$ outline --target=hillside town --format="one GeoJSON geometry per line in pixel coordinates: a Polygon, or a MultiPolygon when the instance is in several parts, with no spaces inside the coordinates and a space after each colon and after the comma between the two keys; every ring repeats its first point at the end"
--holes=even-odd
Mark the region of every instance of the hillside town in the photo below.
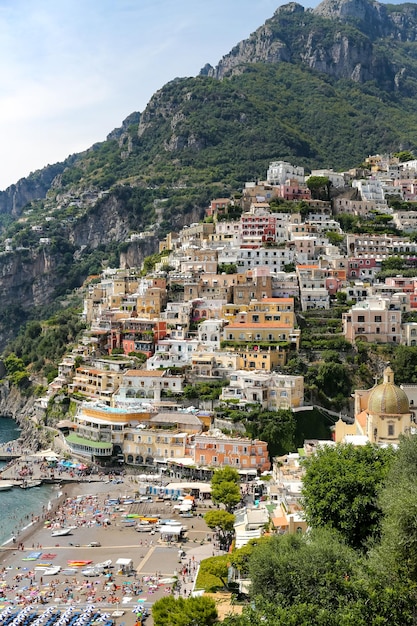
{"type": "MultiPolygon", "coordinates": [[[[135,471],[154,471],[182,478],[209,480],[214,470],[231,466],[248,482],[268,473],[274,523],[280,530],[306,527],[300,514],[301,458],[324,444],[317,438],[304,441],[304,447],[275,459],[266,442],[249,436],[241,422],[230,420],[230,409],[243,410],[307,412],[314,408],[305,397],[304,376],[285,373],[286,363],[299,353],[302,330],[300,320],[311,311],[329,312],[340,300],[350,305],[343,315],[340,336],[355,347],[357,341],[416,346],[417,321],[405,321],[405,314],[417,309],[417,276],[378,278],[383,260],[393,256],[414,267],[417,244],[409,239],[417,221],[417,211],[407,204],[417,201],[417,160],[400,162],[398,158],[374,156],[366,160],[367,169],[339,173],[323,169],[306,176],[304,169],[283,161],[271,162],[263,182],[248,182],[239,196],[212,199],[204,220],[167,235],[159,245],[159,252],[146,260],[142,268],[107,269],[99,276],[90,277],[86,283],[82,317],[87,325],[81,341],[61,360],[57,377],[49,384],[47,394],[36,401],[39,420],[53,399],[69,393],[74,407],[71,417],[57,423],[62,448],[75,456],[100,466],[119,464],[135,471]],[[339,219],[342,214],[394,225],[400,234],[345,234],[339,219]],[[318,199],[311,181],[332,190],[327,199],[318,199]],[[210,399],[197,391],[203,382],[216,392],[210,399]],[[397,211],[392,208],[393,196],[406,210],[397,211]]],[[[342,413],[329,411],[335,423],[327,443],[350,442],[359,445],[369,442],[382,446],[398,444],[400,434],[415,431],[416,384],[394,385],[394,371],[387,365],[371,389],[357,390],[342,413]]],[[[255,513],[258,534],[270,515],[255,513]]],[[[243,528],[254,530],[252,522],[246,520],[243,528]]]]}

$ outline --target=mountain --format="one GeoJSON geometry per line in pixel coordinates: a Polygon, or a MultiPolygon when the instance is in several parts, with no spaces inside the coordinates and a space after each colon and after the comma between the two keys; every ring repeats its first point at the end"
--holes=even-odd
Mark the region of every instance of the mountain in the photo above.
{"type": "Polygon", "coordinates": [[[297,3],[291,3],[278,8],[273,17],[247,39],[236,46],[229,54],[225,55],[216,67],[207,66],[202,70],[202,74],[221,79],[245,70],[247,63],[288,63],[297,64],[338,79],[349,79],[361,84],[373,81],[386,92],[398,92],[412,97],[416,92],[416,68],[417,6],[413,4],[395,5],[386,5],[367,0],[324,0],[316,9],[305,9],[297,3]]]}
{"type": "Polygon", "coordinates": [[[283,159],[308,168],[331,167],[342,170],[359,164],[370,154],[417,149],[417,4],[384,5],[372,0],[325,0],[313,11],[293,2],[278,8],[272,17],[223,57],[215,68],[207,64],[197,77],[174,79],[154,94],[143,113],[133,112],[106,140],[67,160],[35,173],[0,194],[0,255],[0,347],[36,307],[43,307],[105,266],[139,264],[145,255],[155,250],[158,236],[201,218],[210,199],[238,191],[245,181],[264,177],[270,160],[283,159]],[[132,241],[131,232],[143,232],[144,236],[132,241]],[[14,306],[17,316],[9,315],[14,306]]]}

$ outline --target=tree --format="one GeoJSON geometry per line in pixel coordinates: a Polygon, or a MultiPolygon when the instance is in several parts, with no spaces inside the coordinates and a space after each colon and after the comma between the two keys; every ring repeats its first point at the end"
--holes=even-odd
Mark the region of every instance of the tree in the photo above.
{"type": "Polygon", "coordinates": [[[292,411],[287,409],[281,409],[277,411],[263,411],[258,414],[257,419],[255,423],[256,427],[251,429],[249,423],[247,427],[249,431],[252,431],[254,437],[267,442],[270,457],[281,455],[287,453],[295,447],[295,438],[296,424],[294,415],[292,411]]]}
{"type": "Polygon", "coordinates": [[[392,356],[391,363],[392,361],[392,366],[396,374],[396,381],[401,382],[413,383],[417,382],[417,347],[400,345],[395,347],[396,349],[392,356]]]}
{"type": "Polygon", "coordinates": [[[324,362],[319,365],[315,382],[318,388],[322,390],[328,398],[336,397],[338,393],[348,396],[351,389],[351,381],[348,367],[344,364],[332,362],[324,362]]]}
{"type": "Polygon", "coordinates": [[[240,478],[237,470],[227,466],[225,468],[217,470],[214,473],[211,482],[211,493],[213,501],[217,503],[225,504],[226,510],[230,512],[233,507],[240,502],[241,497],[239,484],[240,478]]]}
{"type": "Polygon", "coordinates": [[[204,560],[201,564],[201,572],[205,574],[209,574],[219,579],[226,589],[228,585],[227,581],[229,564],[229,555],[221,555],[223,556],[212,557],[204,560]]]}
{"type": "Polygon", "coordinates": [[[238,471],[230,466],[226,466],[226,467],[216,470],[213,474],[211,481],[211,485],[217,485],[223,482],[233,482],[238,485],[240,482],[240,477],[238,471]]]}
{"type": "Polygon", "coordinates": [[[215,531],[219,539],[220,548],[224,550],[228,549],[232,540],[234,529],[235,516],[227,511],[221,510],[212,510],[205,514],[204,518],[208,527],[215,531]]]}
{"type": "Polygon", "coordinates": [[[402,150],[404,151],[397,152],[393,154],[393,156],[398,158],[400,162],[400,163],[416,159],[412,151],[406,150],[402,150]]]}
{"type": "Polygon", "coordinates": [[[306,519],[313,528],[332,528],[342,533],[347,544],[355,548],[363,548],[368,540],[379,536],[382,516],[382,511],[377,499],[386,477],[394,454],[392,449],[384,449],[369,445],[358,447],[351,445],[338,444],[334,447],[326,446],[305,461],[306,471],[303,482],[303,497],[306,519]]]}
{"type": "Polygon", "coordinates": [[[19,358],[13,353],[12,353],[5,357],[4,361],[4,365],[8,374],[10,375],[19,372],[25,371],[25,366],[23,360],[19,358]]]}
{"type": "Polygon", "coordinates": [[[311,190],[312,198],[320,200],[330,200],[330,189],[332,184],[329,178],[325,176],[311,176],[306,180],[307,187],[311,190]]]}
{"type": "Polygon", "coordinates": [[[399,578],[415,589],[417,581],[417,435],[410,435],[402,438],[394,461],[390,469],[380,500],[384,518],[382,524],[382,537],[381,544],[375,551],[378,563],[383,565],[391,577],[399,578]]]}
{"type": "Polygon", "coordinates": [[[240,501],[241,498],[239,485],[238,487],[235,482],[224,481],[216,485],[212,486],[212,499],[215,503],[219,503],[224,504],[226,510],[230,512],[240,501]]]}
{"type": "Polygon", "coordinates": [[[322,530],[313,532],[309,535],[284,535],[272,536],[269,542],[262,543],[254,550],[249,563],[249,574],[251,581],[251,596],[256,602],[259,597],[262,601],[274,603],[282,607],[288,607],[298,604],[312,604],[321,609],[335,610],[339,604],[342,606],[356,595],[354,579],[360,557],[341,540],[336,533],[322,530]]]}
{"type": "Polygon", "coordinates": [[[176,599],[170,595],[155,602],[152,608],[152,617],[155,626],[210,626],[217,622],[217,611],[215,605],[214,600],[205,596],[185,599],[181,598],[176,599]]]}
{"type": "Polygon", "coordinates": [[[344,236],[339,233],[332,231],[327,231],[325,234],[329,241],[332,245],[337,245],[341,244],[344,240],[344,236]]]}
{"type": "Polygon", "coordinates": [[[236,263],[220,263],[218,266],[218,272],[219,274],[223,273],[230,274],[235,274],[237,271],[237,267],[236,263]]]}
{"type": "Polygon", "coordinates": [[[233,567],[239,571],[241,578],[247,578],[249,575],[249,565],[250,559],[252,555],[259,545],[270,541],[270,536],[264,536],[249,540],[249,542],[240,548],[233,551],[230,555],[230,561],[233,567]]]}

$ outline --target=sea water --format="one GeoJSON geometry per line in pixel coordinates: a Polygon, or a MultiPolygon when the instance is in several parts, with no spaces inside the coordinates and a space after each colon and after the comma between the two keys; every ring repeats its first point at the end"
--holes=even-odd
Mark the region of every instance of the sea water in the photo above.
{"type": "MultiPolygon", "coordinates": [[[[10,540],[12,536],[30,524],[33,516],[41,515],[43,507],[48,507],[48,503],[52,501],[56,494],[56,491],[53,485],[41,485],[43,486],[26,489],[21,489],[15,486],[12,490],[0,492],[0,546],[10,540]]],[[[0,444],[15,440],[19,437],[20,432],[14,420],[6,417],[0,416],[0,444]]],[[[0,462],[0,466],[5,464],[0,462]]]]}

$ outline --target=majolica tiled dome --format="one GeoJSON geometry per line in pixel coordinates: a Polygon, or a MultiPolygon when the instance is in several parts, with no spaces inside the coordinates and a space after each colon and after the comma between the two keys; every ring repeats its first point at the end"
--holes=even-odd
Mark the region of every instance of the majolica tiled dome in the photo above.
{"type": "Polygon", "coordinates": [[[384,382],[373,389],[369,395],[367,411],[371,414],[384,415],[396,415],[409,413],[409,401],[407,395],[401,388],[394,384],[394,375],[391,368],[387,367],[384,372],[384,382]]]}

